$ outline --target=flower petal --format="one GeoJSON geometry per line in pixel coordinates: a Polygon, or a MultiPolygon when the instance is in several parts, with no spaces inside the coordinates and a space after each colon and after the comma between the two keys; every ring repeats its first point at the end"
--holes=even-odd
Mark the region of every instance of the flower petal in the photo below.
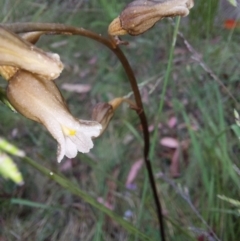
{"type": "Polygon", "coordinates": [[[45,119],[42,123],[47,129],[54,138],[58,143],[57,156],[57,161],[60,163],[64,156],[66,152],[66,142],[65,137],[62,131],[61,125],[54,119],[50,117],[45,119]]]}
{"type": "Polygon", "coordinates": [[[67,137],[65,138],[66,150],[65,154],[69,159],[70,157],[70,159],[75,157],[77,156],[77,152],[78,152],[77,148],[75,144],[69,137],[67,137]]]}
{"type": "Polygon", "coordinates": [[[78,149],[77,151],[77,147],[75,143],[72,143],[74,142],[70,139],[72,138],[66,137],[65,140],[65,145],[66,151],[65,155],[69,158],[73,158],[76,157],[77,153],[78,149]]]}
{"type": "Polygon", "coordinates": [[[81,120],[79,120],[80,126],[80,127],[79,131],[83,132],[87,135],[91,137],[97,137],[100,133],[101,128],[102,130],[102,125],[99,123],[95,121],[81,120]]]}
{"type": "Polygon", "coordinates": [[[75,143],[76,147],[79,152],[85,153],[89,152],[93,145],[92,137],[97,137],[100,133],[100,131],[102,127],[99,123],[92,121],[86,121],[80,120],[79,122],[80,124],[75,135],[69,136],[73,143],[75,143]]]}

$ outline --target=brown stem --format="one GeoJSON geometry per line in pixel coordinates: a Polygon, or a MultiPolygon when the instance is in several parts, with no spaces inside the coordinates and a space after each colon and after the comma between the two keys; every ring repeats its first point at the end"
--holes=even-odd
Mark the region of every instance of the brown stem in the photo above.
{"type": "Polygon", "coordinates": [[[161,240],[165,241],[165,235],[163,219],[161,204],[158,195],[151,164],[150,160],[148,158],[150,141],[149,143],[149,135],[147,119],[144,110],[140,93],[138,87],[136,79],[132,69],[127,59],[124,54],[118,46],[113,41],[91,31],[62,24],[48,23],[15,23],[13,24],[1,24],[0,26],[3,26],[16,33],[20,33],[38,31],[44,31],[48,34],[75,35],[79,35],[90,38],[101,43],[110,49],[118,58],[122,64],[123,67],[130,82],[132,90],[133,91],[136,103],[140,111],[136,111],[140,119],[143,131],[144,145],[144,158],[146,166],[148,173],[149,179],[155,202],[157,210],[157,214],[159,222],[161,240]]]}

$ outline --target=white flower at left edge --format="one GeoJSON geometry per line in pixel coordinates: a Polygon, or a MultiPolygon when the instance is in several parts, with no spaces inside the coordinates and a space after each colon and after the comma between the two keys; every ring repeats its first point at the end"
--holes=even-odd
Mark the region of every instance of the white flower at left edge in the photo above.
{"type": "Polygon", "coordinates": [[[24,70],[20,70],[8,81],[7,96],[9,101],[16,110],[28,118],[43,124],[55,139],[57,140],[58,145],[57,159],[59,163],[65,155],[69,158],[72,158],[76,156],[78,151],[86,154],[93,146],[92,137],[97,137],[100,133],[102,126],[98,122],[90,121],[78,120],[72,116],[59,90],[53,81],[46,80],[42,78],[24,70]]]}

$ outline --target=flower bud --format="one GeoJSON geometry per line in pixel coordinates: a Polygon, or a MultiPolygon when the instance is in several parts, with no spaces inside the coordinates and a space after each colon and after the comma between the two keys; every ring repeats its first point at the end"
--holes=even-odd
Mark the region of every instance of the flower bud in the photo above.
{"type": "Polygon", "coordinates": [[[113,116],[114,112],[112,106],[108,103],[99,103],[95,105],[93,110],[92,113],[92,120],[99,122],[102,126],[102,128],[99,136],[104,132],[108,125],[110,121],[113,116]]]}
{"type": "Polygon", "coordinates": [[[58,143],[58,149],[57,158],[59,163],[65,154],[68,158],[72,158],[76,156],[78,151],[84,153],[88,152],[93,146],[92,137],[96,137],[100,134],[101,126],[98,122],[92,121],[78,120],[72,116],[59,90],[53,81],[49,81],[41,77],[24,70],[20,70],[8,81],[7,94],[8,100],[18,112],[28,118],[44,125],[58,143]]]}
{"type": "Polygon", "coordinates": [[[99,122],[102,126],[102,128],[99,136],[105,131],[116,110],[123,102],[127,102],[129,105],[134,106],[134,105],[131,100],[127,99],[123,97],[119,97],[117,98],[116,98],[107,103],[99,103],[94,106],[92,113],[92,120],[99,122]]]}
{"type": "Polygon", "coordinates": [[[143,33],[152,27],[153,27],[156,22],[166,17],[185,16],[189,15],[189,10],[193,7],[194,3],[193,0],[135,0],[127,5],[120,15],[120,16],[113,20],[108,29],[109,34],[113,36],[128,34],[133,35],[138,35],[143,33]]]}
{"type": "Polygon", "coordinates": [[[36,47],[15,34],[0,26],[0,65],[11,66],[26,70],[33,73],[40,75],[47,79],[54,79],[58,77],[63,69],[63,65],[58,54],[51,53],[47,53],[36,47]]]}
{"type": "MultiPolygon", "coordinates": [[[[0,66],[0,74],[4,79],[8,80],[17,72],[19,68],[11,66],[1,65],[0,66]]],[[[35,44],[39,39],[43,33],[44,32],[29,32],[31,33],[26,33],[21,36],[23,39],[33,44],[35,44]]],[[[0,30],[1,32],[1,28],[0,30]]]]}

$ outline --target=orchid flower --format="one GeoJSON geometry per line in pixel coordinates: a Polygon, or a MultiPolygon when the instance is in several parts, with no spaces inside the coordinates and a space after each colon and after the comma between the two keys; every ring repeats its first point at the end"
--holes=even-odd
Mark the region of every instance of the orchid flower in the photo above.
{"type": "Polygon", "coordinates": [[[185,16],[189,15],[189,9],[193,8],[194,2],[193,0],[134,0],[128,4],[118,17],[113,20],[110,24],[108,30],[109,35],[114,36],[129,34],[134,36],[141,34],[145,32],[154,26],[156,22],[166,17],[185,16]]]}
{"type": "MultiPolygon", "coordinates": [[[[47,53],[28,42],[24,39],[0,26],[0,73],[8,82],[7,93],[7,97],[11,105],[21,114],[30,119],[43,124],[58,143],[57,159],[59,163],[65,155],[69,158],[75,157],[78,151],[84,153],[88,152],[93,146],[92,137],[97,137],[100,133],[102,125],[95,121],[91,121],[79,120],[73,117],[70,112],[59,90],[53,80],[59,76],[63,68],[63,65],[58,54],[47,53]]],[[[28,41],[36,42],[42,33],[24,35],[28,41]]]]}
{"type": "Polygon", "coordinates": [[[0,26],[0,65],[11,66],[27,70],[31,72],[42,76],[50,80],[57,78],[60,74],[63,68],[63,65],[58,54],[52,53],[47,53],[31,44],[27,41],[15,34],[0,26]]]}
{"type": "Polygon", "coordinates": [[[137,110],[138,108],[134,102],[133,102],[129,99],[125,97],[117,97],[107,103],[105,102],[101,102],[95,105],[92,111],[92,120],[99,122],[102,126],[101,132],[100,133],[98,137],[103,134],[106,129],[107,128],[109,123],[118,107],[124,102],[128,104],[133,109],[137,110]]]}
{"type": "Polygon", "coordinates": [[[58,146],[57,159],[59,163],[65,155],[69,158],[72,158],[76,156],[78,151],[84,153],[88,152],[93,146],[92,137],[96,137],[100,134],[101,126],[98,122],[92,121],[79,120],[73,117],[70,112],[60,92],[54,82],[42,78],[24,70],[20,70],[8,81],[7,94],[8,99],[15,109],[26,117],[44,125],[54,138],[58,141],[58,146]]]}

